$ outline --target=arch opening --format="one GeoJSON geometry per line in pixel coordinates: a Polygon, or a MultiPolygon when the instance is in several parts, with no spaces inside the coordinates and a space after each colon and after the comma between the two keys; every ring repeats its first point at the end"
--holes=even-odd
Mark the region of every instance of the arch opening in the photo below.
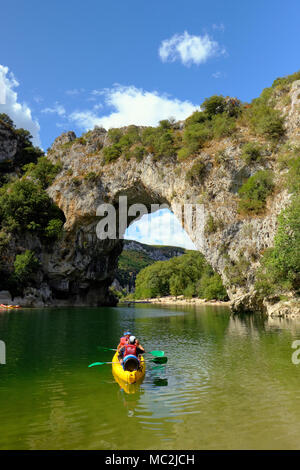
{"type": "Polygon", "coordinates": [[[139,219],[132,222],[125,231],[124,238],[126,240],[133,240],[142,243],[152,245],[157,245],[176,246],[191,250],[198,250],[174,214],[169,208],[161,208],[154,212],[144,215],[139,219]]]}

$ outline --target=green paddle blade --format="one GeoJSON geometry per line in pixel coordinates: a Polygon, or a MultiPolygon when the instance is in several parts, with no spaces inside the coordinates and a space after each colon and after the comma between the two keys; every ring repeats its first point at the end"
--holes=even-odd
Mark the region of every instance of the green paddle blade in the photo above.
{"type": "Polygon", "coordinates": [[[164,371],[165,369],[161,364],[155,365],[153,364],[151,368],[151,371],[164,371]]]}
{"type": "Polygon", "coordinates": [[[165,353],[164,351],[154,350],[155,351],[150,351],[150,355],[151,354],[154,356],[159,357],[163,357],[165,353]]]}
{"type": "Polygon", "coordinates": [[[165,379],[157,377],[155,379],[154,377],[153,385],[158,386],[168,386],[168,379],[165,379]]]}
{"type": "Polygon", "coordinates": [[[107,348],[108,347],[97,346],[98,351],[99,350],[110,351],[117,351],[117,349],[107,348]]]}
{"type": "Polygon", "coordinates": [[[91,367],[99,365],[108,364],[105,362],[96,362],[91,364],[87,367],[91,367]]]}
{"type": "Polygon", "coordinates": [[[167,363],[168,359],[167,357],[156,357],[151,361],[158,364],[163,364],[167,363]]]}

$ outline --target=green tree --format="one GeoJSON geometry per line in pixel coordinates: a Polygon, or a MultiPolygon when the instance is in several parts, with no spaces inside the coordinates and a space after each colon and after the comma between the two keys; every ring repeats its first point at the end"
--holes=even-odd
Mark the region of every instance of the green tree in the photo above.
{"type": "Polygon", "coordinates": [[[222,300],[227,300],[228,296],[226,291],[223,285],[221,277],[216,273],[211,273],[207,272],[203,274],[198,285],[198,295],[209,300],[215,299],[222,300]]]}
{"type": "Polygon", "coordinates": [[[202,159],[198,159],[187,172],[186,175],[186,179],[189,183],[194,184],[200,184],[202,181],[203,177],[205,173],[206,166],[204,161],[202,159]]]}
{"type": "Polygon", "coordinates": [[[11,227],[11,231],[36,231],[43,235],[46,227],[51,219],[59,219],[64,221],[64,216],[62,212],[58,207],[54,205],[48,195],[39,184],[32,180],[22,178],[0,188],[0,221],[3,226],[11,227]]]}
{"type": "Polygon", "coordinates": [[[27,176],[31,176],[36,179],[40,182],[43,189],[46,189],[52,183],[56,176],[61,170],[62,166],[60,163],[54,164],[49,160],[45,157],[39,157],[37,163],[30,163],[23,166],[23,170],[27,176]]]}
{"type": "Polygon", "coordinates": [[[186,282],[183,275],[174,274],[170,277],[169,284],[169,290],[171,295],[176,296],[183,294],[186,284],[186,282]]]}
{"type": "Polygon", "coordinates": [[[226,108],[226,102],[225,98],[221,95],[214,95],[209,98],[205,99],[202,105],[202,108],[209,118],[211,118],[216,115],[224,112],[226,108]]]}
{"type": "Polygon", "coordinates": [[[50,239],[55,240],[53,239],[58,239],[61,235],[62,234],[63,222],[61,219],[55,218],[56,219],[51,219],[48,224],[45,228],[45,236],[50,239]]]}
{"type": "Polygon", "coordinates": [[[183,142],[184,146],[188,148],[191,154],[195,152],[203,146],[206,142],[212,138],[213,134],[212,128],[210,122],[206,122],[202,123],[194,123],[187,126],[184,131],[183,138],[183,142]]]}
{"type": "Polygon", "coordinates": [[[285,132],[284,125],[284,119],[281,115],[279,111],[273,108],[266,99],[267,98],[262,97],[252,101],[252,106],[245,112],[248,118],[253,131],[257,134],[264,136],[271,140],[275,141],[279,139],[283,136],[285,132]]]}
{"type": "Polygon", "coordinates": [[[256,287],[264,296],[276,292],[293,289],[300,295],[300,196],[296,195],[293,199],[289,207],[282,211],[278,218],[278,228],[274,240],[274,247],[267,249],[261,261],[261,267],[257,273],[257,280],[256,287]]]}
{"type": "Polygon", "coordinates": [[[249,213],[259,213],[265,208],[266,200],[267,196],[271,194],[273,190],[274,186],[273,179],[273,175],[270,171],[266,170],[262,170],[257,172],[246,181],[239,190],[240,201],[239,202],[239,211],[249,213]]]}
{"type": "Polygon", "coordinates": [[[195,286],[192,282],[191,284],[187,284],[189,285],[184,289],[183,294],[186,298],[192,298],[195,294],[195,286]]]}
{"type": "Polygon", "coordinates": [[[120,145],[117,143],[112,144],[114,145],[108,146],[103,148],[103,152],[104,158],[105,163],[109,163],[116,160],[120,157],[122,153],[122,149],[120,145]]]}
{"type": "Polygon", "coordinates": [[[179,257],[175,257],[167,261],[160,262],[156,262],[140,271],[137,276],[136,283],[135,298],[144,298],[171,295],[177,296],[184,295],[191,298],[195,293],[199,291],[199,283],[204,275],[209,278],[205,285],[206,289],[205,294],[211,298],[223,298],[226,293],[221,280],[219,276],[214,274],[213,270],[206,262],[202,254],[195,252],[189,252],[179,257]],[[208,291],[209,287],[212,290],[208,291]]]}
{"type": "Polygon", "coordinates": [[[4,113],[0,113],[0,120],[9,126],[9,127],[14,128],[15,128],[14,122],[13,121],[8,115],[4,113]]]}
{"type": "Polygon", "coordinates": [[[293,193],[300,193],[300,151],[299,147],[296,151],[298,154],[288,162],[289,171],[288,172],[287,179],[287,183],[289,191],[293,193]]]}
{"type": "Polygon", "coordinates": [[[244,145],[243,145],[241,157],[248,165],[254,161],[257,161],[261,159],[261,157],[262,149],[260,145],[254,142],[249,142],[244,145]]]}
{"type": "Polygon", "coordinates": [[[23,286],[29,283],[33,278],[38,269],[40,264],[33,251],[27,250],[25,252],[16,256],[14,264],[14,275],[17,281],[23,286]]]}

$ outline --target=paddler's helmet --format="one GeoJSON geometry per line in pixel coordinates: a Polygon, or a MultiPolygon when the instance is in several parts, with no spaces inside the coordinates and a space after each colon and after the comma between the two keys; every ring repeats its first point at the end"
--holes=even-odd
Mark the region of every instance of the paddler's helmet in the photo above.
{"type": "Polygon", "coordinates": [[[125,331],[124,334],[124,336],[130,336],[131,334],[131,332],[129,331],[125,331]]]}
{"type": "Polygon", "coordinates": [[[129,342],[130,344],[134,344],[136,340],[136,337],[132,335],[132,336],[129,337],[129,342]]]}

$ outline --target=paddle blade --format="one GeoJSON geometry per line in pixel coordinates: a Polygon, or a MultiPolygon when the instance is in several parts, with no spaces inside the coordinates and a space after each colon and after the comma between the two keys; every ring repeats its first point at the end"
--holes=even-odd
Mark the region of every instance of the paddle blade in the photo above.
{"type": "Polygon", "coordinates": [[[165,353],[166,352],[162,351],[154,350],[155,351],[150,351],[150,355],[151,354],[154,356],[159,357],[163,357],[165,353]]]}
{"type": "Polygon", "coordinates": [[[167,363],[168,359],[167,357],[155,357],[153,360],[153,362],[159,364],[163,364],[167,363]]]}
{"type": "Polygon", "coordinates": [[[117,351],[117,349],[107,348],[108,347],[97,346],[98,351],[99,350],[110,351],[117,351]]]}
{"type": "Polygon", "coordinates": [[[153,385],[158,386],[168,386],[168,379],[165,379],[157,377],[155,379],[154,377],[153,385]]]}
{"type": "Polygon", "coordinates": [[[106,364],[105,362],[96,362],[91,364],[87,367],[93,367],[94,366],[106,364]]]}

